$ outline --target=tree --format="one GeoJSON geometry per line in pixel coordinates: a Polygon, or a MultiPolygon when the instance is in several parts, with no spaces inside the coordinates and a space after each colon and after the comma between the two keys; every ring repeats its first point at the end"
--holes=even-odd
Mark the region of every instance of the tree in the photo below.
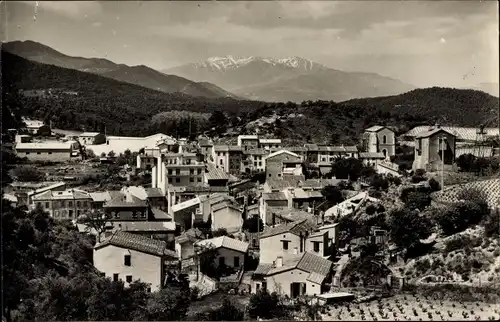
{"type": "Polygon", "coordinates": [[[474,163],[476,159],[476,158],[473,154],[469,153],[468,154],[464,154],[459,156],[456,161],[458,166],[462,171],[469,172],[473,169],[474,163]]]}
{"type": "Polygon", "coordinates": [[[243,231],[247,231],[251,233],[262,232],[264,228],[264,225],[262,219],[257,215],[247,219],[243,222],[242,229],[243,231]]]}
{"type": "Polygon", "coordinates": [[[228,236],[228,234],[227,229],[223,228],[220,228],[212,232],[212,237],[215,238],[215,237],[228,236]]]}
{"type": "Polygon", "coordinates": [[[217,134],[218,133],[222,133],[226,131],[227,127],[227,119],[225,115],[222,111],[218,110],[217,110],[212,113],[212,114],[209,119],[209,123],[212,128],[215,128],[217,134]]]}
{"type": "Polygon", "coordinates": [[[115,157],[116,153],[115,155],[115,152],[112,150],[108,152],[107,156],[111,158],[115,157]]]}
{"type": "Polygon", "coordinates": [[[94,229],[97,234],[96,238],[99,243],[103,232],[105,232],[107,224],[110,223],[106,215],[99,211],[95,210],[83,215],[79,218],[77,218],[77,221],[85,225],[86,232],[89,233],[94,229]]]}
{"type": "Polygon", "coordinates": [[[429,194],[430,193],[419,191],[409,192],[407,199],[404,206],[410,210],[414,210],[419,209],[417,210],[422,211],[425,209],[429,206],[430,206],[432,200],[429,194]]]}
{"type": "Polygon", "coordinates": [[[85,151],[87,158],[92,159],[96,158],[96,156],[93,150],[91,149],[86,149],[85,151]]]}
{"type": "Polygon", "coordinates": [[[482,211],[481,206],[471,201],[462,201],[455,203],[448,208],[437,215],[437,221],[442,230],[445,235],[451,235],[463,231],[472,225],[477,224],[483,219],[485,215],[482,211]]]}
{"type": "Polygon", "coordinates": [[[209,321],[239,321],[243,320],[244,316],[244,312],[236,307],[229,299],[228,297],[224,297],[223,300],[222,305],[218,308],[209,312],[207,317],[209,321]]]}
{"type": "Polygon", "coordinates": [[[147,310],[146,315],[143,320],[150,321],[179,321],[185,319],[190,303],[190,295],[189,290],[170,287],[162,288],[159,292],[152,293],[147,302],[147,310]]]}
{"type": "Polygon", "coordinates": [[[342,191],[337,187],[336,186],[328,185],[323,188],[321,192],[322,194],[325,198],[327,200],[333,204],[337,204],[343,201],[344,199],[342,195],[342,191]]]}
{"type": "Polygon", "coordinates": [[[258,317],[264,319],[287,319],[289,316],[289,312],[285,310],[279,299],[278,295],[275,291],[271,294],[266,290],[260,290],[255,294],[253,294],[250,298],[248,306],[248,314],[250,318],[255,319],[258,317]]]}
{"type": "Polygon", "coordinates": [[[370,179],[370,186],[371,186],[378,190],[387,190],[390,184],[388,179],[382,175],[380,174],[374,174],[370,179]]]}
{"type": "Polygon", "coordinates": [[[13,174],[16,177],[18,181],[25,182],[32,182],[43,181],[45,176],[45,175],[36,168],[32,166],[22,166],[14,169],[13,174]]]}
{"type": "Polygon", "coordinates": [[[413,211],[405,207],[403,208],[394,210],[389,214],[388,223],[392,240],[399,246],[404,247],[408,249],[418,244],[420,240],[429,237],[431,233],[431,221],[425,216],[415,211],[413,211]]]}
{"type": "Polygon", "coordinates": [[[441,190],[441,187],[438,181],[433,178],[432,178],[428,181],[431,191],[432,192],[433,192],[441,190]]]}

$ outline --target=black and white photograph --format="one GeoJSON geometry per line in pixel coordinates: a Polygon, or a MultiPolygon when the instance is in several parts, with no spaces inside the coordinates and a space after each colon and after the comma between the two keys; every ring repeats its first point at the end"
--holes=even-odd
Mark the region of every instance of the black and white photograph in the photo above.
{"type": "Polygon", "coordinates": [[[139,1],[5,1],[0,1],[1,71],[1,292],[2,322],[45,321],[500,321],[500,193],[499,2],[494,0],[455,0],[139,1]]]}

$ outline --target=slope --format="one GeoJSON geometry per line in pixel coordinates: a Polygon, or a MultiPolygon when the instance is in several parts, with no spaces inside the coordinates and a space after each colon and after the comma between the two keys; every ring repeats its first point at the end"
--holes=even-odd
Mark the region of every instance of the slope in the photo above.
{"type": "Polygon", "coordinates": [[[20,110],[24,116],[29,116],[41,119],[52,119],[54,127],[65,129],[95,128],[99,125],[106,125],[108,133],[118,135],[144,135],[151,134],[150,120],[152,116],[158,113],[170,110],[184,110],[210,113],[215,110],[221,110],[232,114],[242,111],[250,112],[263,106],[263,103],[250,101],[240,101],[229,98],[210,99],[206,98],[197,98],[180,93],[166,93],[100,76],[95,74],[38,63],[30,61],[2,50],[1,55],[2,60],[3,104],[12,110],[20,110]],[[27,96],[28,91],[36,94],[27,96]]]}
{"type": "Polygon", "coordinates": [[[130,83],[157,90],[163,91],[168,93],[179,92],[193,96],[198,96],[212,98],[233,96],[229,94],[220,95],[224,90],[200,84],[178,76],[166,75],[144,65],[131,67],[124,64],[117,64],[106,59],[75,57],[69,56],[59,52],[45,45],[32,41],[12,41],[14,42],[4,43],[2,48],[6,51],[29,60],[46,64],[97,74],[124,82],[130,83]]]}

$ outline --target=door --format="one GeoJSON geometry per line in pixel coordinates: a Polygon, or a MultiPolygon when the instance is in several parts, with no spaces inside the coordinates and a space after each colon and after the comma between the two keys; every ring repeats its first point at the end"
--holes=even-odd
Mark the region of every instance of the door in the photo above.
{"type": "Polygon", "coordinates": [[[220,258],[219,256],[219,267],[225,266],[225,257],[221,256],[220,258]]]}
{"type": "Polygon", "coordinates": [[[291,298],[295,298],[299,296],[300,296],[301,287],[301,283],[292,283],[290,284],[291,290],[290,294],[291,298]]]}

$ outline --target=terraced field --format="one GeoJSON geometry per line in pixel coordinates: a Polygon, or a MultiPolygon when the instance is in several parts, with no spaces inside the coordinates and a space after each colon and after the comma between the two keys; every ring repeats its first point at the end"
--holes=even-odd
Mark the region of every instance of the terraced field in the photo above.
{"type": "Polygon", "coordinates": [[[460,184],[447,187],[442,191],[439,191],[433,194],[434,199],[439,202],[454,202],[458,201],[457,196],[460,191],[464,190],[476,189],[485,193],[488,199],[488,202],[491,207],[500,205],[500,178],[491,179],[471,182],[464,184],[460,184]]]}
{"type": "Polygon", "coordinates": [[[428,299],[424,296],[418,295],[399,295],[389,298],[358,304],[346,304],[329,306],[327,310],[321,316],[323,321],[333,320],[352,321],[438,321],[462,320],[467,321],[481,320],[484,321],[500,319],[500,304],[496,304],[480,302],[461,302],[457,301],[428,299]]]}

